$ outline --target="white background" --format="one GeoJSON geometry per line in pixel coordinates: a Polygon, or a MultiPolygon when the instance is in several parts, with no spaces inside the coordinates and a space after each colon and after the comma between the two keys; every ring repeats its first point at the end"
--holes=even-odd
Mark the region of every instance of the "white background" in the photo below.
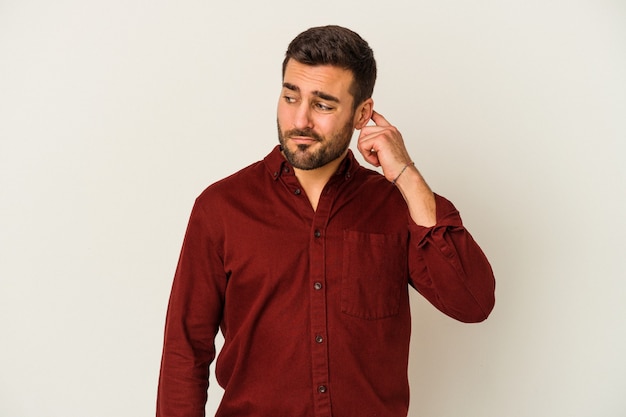
{"type": "MultiPolygon", "coordinates": [[[[626,413],[626,275],[624,266],[626,195],[626,3],[618,0],[467,1],[459,0],[286,2],[276,0],[248,2],[105,0],[0,0],[0,417],[131,417],[153,416],[166,304],[183,234],[194,198],[210,183],[265,156],[277,142],[275,120],[282,57],[290,39],[309,26],[336,23],[355,29],[373,46],[380,68],[374,97],[377,109],[401,130],[415,161],[433,188],[456,203],[465,222],[492,262],[497,278],[497,307],[486,322],[476,325],[459,324],[439,313],[413,292],[414,327],[410,370],[412,392],[411,417],[623,417],[626,413]]],[[[210,391],[208,415],[215,409],[221,395],[215,384],[210,391]]]]}

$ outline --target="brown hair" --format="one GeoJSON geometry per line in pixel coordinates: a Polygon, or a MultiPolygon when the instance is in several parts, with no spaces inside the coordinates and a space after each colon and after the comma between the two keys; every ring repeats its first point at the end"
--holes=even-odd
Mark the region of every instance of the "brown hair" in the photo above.
{"type": "Polygon", "coordinates": [[[377,73],[376,64],[372,51],[367,42],[356,33],[344,27],[329,25],[330,26],[313,27],[299,34],[288,46],[282,68],[283,78],[288,62],[291,58],[300,63],[313,66],[322,65],[330,65],[340,67],[352,72],[354,79],[350,91],[354,99],[354,108],[372,96],[377,73]]]}

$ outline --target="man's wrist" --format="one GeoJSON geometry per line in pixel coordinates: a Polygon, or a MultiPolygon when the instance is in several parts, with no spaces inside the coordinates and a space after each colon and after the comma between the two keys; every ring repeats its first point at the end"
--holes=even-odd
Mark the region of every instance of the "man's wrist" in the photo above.
{"type": "Polygon", "coordinates": [[[411,216],[416,224],[426,227],[433,227],[436,223],[436,206],[434,194],[414,164],[409,164],[403,173],[396,179],[395,184],[398,188],[406,201],[411,216]]]}

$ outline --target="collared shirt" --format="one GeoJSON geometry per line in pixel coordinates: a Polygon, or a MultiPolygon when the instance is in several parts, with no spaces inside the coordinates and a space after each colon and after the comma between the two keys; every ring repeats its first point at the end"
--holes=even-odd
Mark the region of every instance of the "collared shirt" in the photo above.
{"type": "Polygon", "coordinates": [[[437,224],[430,228],[418,226],[411,219],[406,204],[398,189],[380,174],[359,165],[351,151],[325,187],[314,211],[292,168],[276,147],[266,158],[210,186],[197,199],[192,210],[172,288],[167,317],[157,405],[157,417],[204,417],[210,363],[215,359],[214,337],[221,328],[225,341],[216,363],[216,378],[225,391],[216,416],[259,417],[405,417],[408,411],[409,393],[407,372],[410,334],[409,285],[415,288],[443,313],[463,322],[484,321],[493,307],[495,281],[487,259],[462,224],[456,208],[444,198],[436,196],[437,224]]]}

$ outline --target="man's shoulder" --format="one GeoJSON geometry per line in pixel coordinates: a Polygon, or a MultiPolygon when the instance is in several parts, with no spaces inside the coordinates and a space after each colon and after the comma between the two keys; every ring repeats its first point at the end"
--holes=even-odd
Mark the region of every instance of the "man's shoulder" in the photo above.
{"type": "Polygon", "coordinates": [[[242,190],[250,187],[254,187],[256,182],[260,181],[266,170],[262,160],[253,163],[207,186],[198,197],[198,199],[213,198],[221,195],[241,192],[242,190]]]}
{"type": "Polygon", "coordinates": [[[267,180],[271,181],[276,177],[273,174],[284,161],[281,155],[279,147],[277,146],[272,149],[270,153],[262,159],[252,163],[237,171],[230,175],[211,184],[200,194],[199,199],[215,196],[224,195],[239,195],[243,192],[251,191],[255,193],[262,192],[264,187],[267,187],[267,180]]]}

